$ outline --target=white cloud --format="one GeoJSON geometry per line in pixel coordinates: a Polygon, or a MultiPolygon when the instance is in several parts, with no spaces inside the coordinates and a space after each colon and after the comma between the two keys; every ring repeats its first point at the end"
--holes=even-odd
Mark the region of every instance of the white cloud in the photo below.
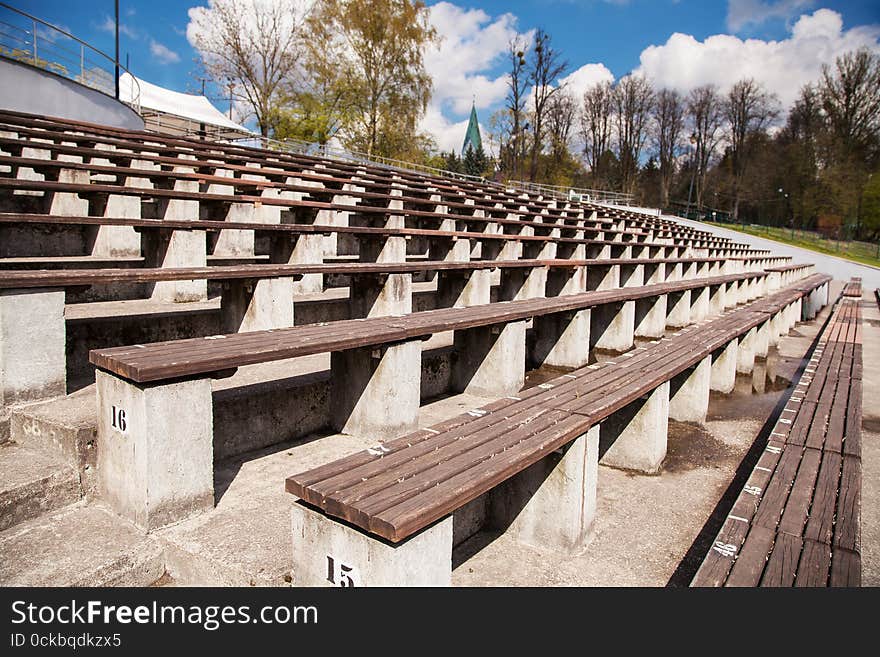
{"type": "Polygon", "coordinates": [[[156,41],[151,39],[150,44],[150,51],[154,58],[163,64],[168,64],[177,63],[181,60],[179,54],[162,44],[156,41]]]}
{"type": "MultiPolygon", "coordinates": [[[[480,9],[464,9],[445,1],[430,7],[430,20],[441,38],[439,47],[431,47],[424,54],[425,68],[433,80],[433,93],[431,102],[420,127],[433,136],[442,150],[459,150],[464,137],[471,103],[475,102],[478,110],[486,110],[497,106],[505,97],[507,90],[507,74],[494,76],[490,73],[504,58],[511,40],[518,36],[515,16],[509,13],[493,18],[480,9]],[[457,121],[446,117],[447,112],[464,120],[457,121]]],[[[530,39],[532,33],[528,32],[523,38],[530,39]]],[[[480,127],[485,138],[485,129],[480,127]]]]}
{"type": "MultiPolygon", "coordinates": [[[[115,33],[116,23],[114,19],[108,15],[106,15],[102,23],[97,26],[98,29],[109,33],[115,33]]],[[[139,35],[137,31],[126,24],[120,21],[119,29],[120,33],[133,39],[138,39],[139,35]]]]}
{"type": "Polygon", "coordinates": [[[727,27],[734,32],[738,32],[748,25],[759,25],[773,18],[789,19],[796,15],[802,10],[815,5],[815,0],[728,0],[727,27]]]}
{"type": "Polygon", "coordinates": [[[614,76],[611,72],[604,64],[598,63],[590,63],[582,66],[560,80],[561,83],[566,85],[566,91],[578,101],[587,89],[600,82],[614,82],[614,76]]]}
{"type": "Polygon", "coordinates": [[[685,92],[704,84],[717,84],[722,91],[729,89],[737,80],[752,77],[777,94],[785,109],[797,98],[800,87],[819,78],[822,64],[830,64],[841,54],[864,46],[880,53],[880,26],[861,26],[844,31],[841,14],[821,8],[812,14],[802,15],[791,28],[789,37],[779,41],[745,40],[729,35],[714,35],[700,42],[690,35],[674,33],[664,45],[647,47],[640,55],[641,64],[635,71],[644,74],[658,87],[668,87],[685,92]]]}

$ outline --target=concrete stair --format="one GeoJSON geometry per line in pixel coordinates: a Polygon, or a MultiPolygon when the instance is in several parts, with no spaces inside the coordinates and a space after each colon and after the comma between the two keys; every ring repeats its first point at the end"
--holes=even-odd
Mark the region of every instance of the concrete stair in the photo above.
{"type": "Polygon", "coordinates": [[[160,579],[166,573],[162,545],[155,539],[142,533],[110,512],[97,505],[80,502],[18,524],[0,533],[0,586],[148,586],[160,579]]]}
{"type": "Polygon", "coordinates": [[[0,446],[0,470],[3,474],[0,484],[0,532],[22,522],[79,501],[81,497],[80,479],[77,471],[62,458],[51,452],[9,442],[0,446]]]}

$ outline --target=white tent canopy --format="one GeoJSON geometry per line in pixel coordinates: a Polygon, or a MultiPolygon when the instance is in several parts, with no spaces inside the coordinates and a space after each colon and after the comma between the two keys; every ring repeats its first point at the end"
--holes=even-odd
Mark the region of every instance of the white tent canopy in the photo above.
{"type": "Polygon", "coordinates": [[[154,127],[167,127],[187,133],[195,132],[202,123],[209,132],[233,133],[238,136],[253,134],[250,130],[231,120],[212,105],[206,97],[173,91],[134,77],[124,72],[120,77],[120,100],[132,104],[139,104],[142,113],[148,120],[150,114],[157,114],[158,118],[147,122],[154,127]]]}

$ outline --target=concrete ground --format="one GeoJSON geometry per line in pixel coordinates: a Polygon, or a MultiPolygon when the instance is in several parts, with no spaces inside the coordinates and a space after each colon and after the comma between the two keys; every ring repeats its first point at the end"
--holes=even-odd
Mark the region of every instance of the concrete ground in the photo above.
{"type": "Polygon", "coordinates": [[[862,586],[880,586],[880,312],[871,289],[865,289],[863,297],[863,409],[862,442],[862,586]]]}

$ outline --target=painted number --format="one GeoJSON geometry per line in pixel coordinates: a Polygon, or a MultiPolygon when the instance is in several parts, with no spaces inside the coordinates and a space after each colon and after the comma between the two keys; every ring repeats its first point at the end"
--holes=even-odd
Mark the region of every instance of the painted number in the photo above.
{"type": "Polygon", "coordinates": [[[339,587],[355,587],[357,576],[354,568],[337,561],[332,557],[327,555],[327,580],[332,584],[339,587]]]}
{"type": "Polygon", "coordinates": [[[122,409],[118,409],[115,405],[111,407],[111,423],[112,427],[124,433],[127,429],[126,412],[122,409]]]}

